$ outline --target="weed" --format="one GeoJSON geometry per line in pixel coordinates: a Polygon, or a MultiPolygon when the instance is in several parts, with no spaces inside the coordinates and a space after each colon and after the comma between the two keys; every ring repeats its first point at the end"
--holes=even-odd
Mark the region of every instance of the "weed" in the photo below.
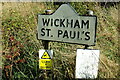
{"type": "MultiPolygon", "coordinates": [[[[47,9],[51,9],[54,11],[60,6],[53,3],[45,2],[47,3],[2,3],[3,7],[2,12],[2,27],[4,32],[3,35],[3,57],[2,55],[3,61],[3,80],[7,80],[7,79],[11,80],[16,79],[26,79],[28,78],[33,79],[37,79],[41,78],[45,79],[54,79],[58,80],[71,79],[75,78],[75,65],[76,49],[79,48],[84,48],[84,46],[82,45],[71,44],[65,43],[54,42],[50,42],[50,49],[53,49],[54,53],[53,64],[54,62],[53,69],[49,72],[47,73],[51,74],[46,77],[46,76],[45,72],[38,69],[39,64],[38,59],[39,61],[38,55],[38,51],[43,48],[42,42],[41,40],[37,40],[37,35],[36,37],[37,31],[37,14],[43,13],[47,9]]],[[[90,47],[96,49],[100,49],[101,55],[99,69],[99,75],[97,75],[101,78],[119,78],[118,69],[119,58],[118,53],[118,33],[117,26],[118,28],[117,20],[118,15],[117,17],[113,12],[117,13],[117,9],[115,5],[115,7],[109,7],[109,9],[104,8],[99,6],[99,3],[85,3],[81,2],[75,3],[77,2],[71,2],[70,5],[73,6],[78,14],[82,15],[86,14],[86,10],[89,9],[93,10],[95,15],[97,15],[98,19],[97,35],[97,39],[96,46],[90,47]]]]}

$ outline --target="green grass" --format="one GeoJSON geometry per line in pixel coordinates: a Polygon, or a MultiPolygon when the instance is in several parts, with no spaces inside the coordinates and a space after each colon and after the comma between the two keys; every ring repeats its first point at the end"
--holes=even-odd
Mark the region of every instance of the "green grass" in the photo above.
{"type": "MultiPolygon", "coordinates": [[[[48,9],[52,9],[54,11],[60,6],[56,5],[53,5],[53,3],[2,3],[3,7],[2,12],[2,19],[3,37],[3,54],[2,59],[3,57],[3,80],[9,79],[13,80],[19,78],[20,80],[26,78],[37,79],[41,78],[45,79],[45,74],[39,70],[38,65],[39,67],[38,57],[38,53],[39,49],[43,49],[42,41],[41,40],[37,40],[37,14],[42,13],[44,13],[44,10],[48,9]]],[[[117,6],[106,8],[102,7],[97,3],[70,3],[80,15],[82,15],[86,13],[86,9],[90,9],[94,11],[96,13],[94,13],[98,18],[97,35],[97,39],[96,46],[89,47],[92,49],[99,49],[101,53],[100,61],[99,66],[99,73],[98,78],[120,78],[119,75],[118,68],[119,70],[119,65],[118,65],[120,60],[118,54],[118,30],[117,32],[118,25],[117,18],[118,18],[117,14],[118,8],[117,6]]],[[[54,50],[54,54],[53,63],[54,63],[53,68],[50,74],[47,78],[49,80],[53,78],[57,80],[71,79],[75,78],[75,69],[76,49],[79,48],[84,48],[84,46],[82,45],[63,43],[55,42],[51,42],[49,43],[50,49],[54,50]]]]}

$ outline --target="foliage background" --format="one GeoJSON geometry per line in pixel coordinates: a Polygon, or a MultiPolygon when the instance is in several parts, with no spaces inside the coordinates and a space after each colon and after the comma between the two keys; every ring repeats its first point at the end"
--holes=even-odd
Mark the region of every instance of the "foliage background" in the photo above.
{"type": "MultiPolygon", "coordinates": [[[[84,46],[82,45],[70,44],[66,43],[52,42],[49,43],[50,49],[54,50],[54,56],[53,61],[54,63],[53,68],[54,69],[49,72],[47,72],[51,75],[47,75],[47,78],[45,73],[38,69],[38,53],[39,49],[43,49],[42,41],[41,40],[37,40],[37,15],[40,13],[44,13],[46,9],[51,9],[54,11],[62,4],[65,2],[59,3],[51,2],[40,2],[42,3],[36,2],[27,2],[19,3],[13,2],[15,3],[10,3],[6,2],[8,3],[2,3],[2,23],[3,41],[2,45],[3,49],[2,59],[3,61],[2,65],[3,71],[2,70],[3,75],[2,76],[3,80],[26,79],[36,79],[34,80],[41,79],[56,79],[58,80],[71,79],[75,78],[75,67],[76,49],[79,48],[84,48],[84,46]]],[[[115,78],[120,79],[119,68],[120,54],[118,54],[118,46],[119,48],[118,41],[118,30],[119,32],[118,23],[118,4],[120,3],[109,3],[103,4],[105,3],[91,2],[70,2],[69,4],[76,10],[78,14],[82,15],[86,14],[87,9],[93,10],[95,15],[98,17],[97,34],[97,39],[96,46],[92,46],[88,48],[93,49],[99,49],[100,51],[100,56],[99,69],[98,78],[115,78]]]]}

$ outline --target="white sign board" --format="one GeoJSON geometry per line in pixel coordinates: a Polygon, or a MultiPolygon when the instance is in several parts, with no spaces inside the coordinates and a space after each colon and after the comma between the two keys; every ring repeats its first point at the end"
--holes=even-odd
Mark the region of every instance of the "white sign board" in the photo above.
{"type": "Polygon", "coordinates": [[[96,30],[97,18],[96,16],[82,16],[78,15],[74,9],[69,5],[68,4],[64,4],[60,6],[54,13],[49,15],[41,14],[38,15],[38,39],[45,40],[55,41],[64,42],[80,44],[93,45],[95,45],[96,30]]]}
{"type": "Polygon", "coordinates": [[[41,69],[48,70],[52,69],[52,60],[53,54],[53,50],[39,50],[39,68],[41,69]]]}
{"type": "Polygon", "coordinates": [[[100,51],[98,50],[93,50],[81,49],[77,49],[76,64],[76,70],[75,77],[78,78],[83,79],[81,78],[86,79],[92,79],[97,78],[98,71],[98,67],[99,57],[100,51]]]}

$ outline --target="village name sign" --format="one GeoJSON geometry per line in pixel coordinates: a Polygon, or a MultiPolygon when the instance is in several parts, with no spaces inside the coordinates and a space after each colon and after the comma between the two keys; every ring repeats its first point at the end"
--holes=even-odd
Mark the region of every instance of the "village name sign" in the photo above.
{"type": "Polygon", "coordinates": [[[39,14],[38,17],[38,39],[44,40],[57,41],[63,42],[74,43],[86,45],[95,45],[96,28],[97,18],[96,16],[79,16],[76,12],[71,6],[67,4],[64,4],[60,6],[53,14],[47,15],[43,14],[45,15],[39,14]]]}

